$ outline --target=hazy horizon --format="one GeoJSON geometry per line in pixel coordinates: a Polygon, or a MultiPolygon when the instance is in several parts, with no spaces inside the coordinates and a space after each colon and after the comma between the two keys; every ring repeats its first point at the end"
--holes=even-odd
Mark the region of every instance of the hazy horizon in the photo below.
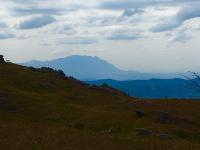
{"type": "Polygon", "coordinates": [[[78,57],[89,57],[93,58],[97,57],[99,59],[103,61],[107,61],[105,62],[108,63],[112,65],[118,69],[125,71],[132,71],[144,73],[151,73],[160,74],[158,73],[163,74],[180,74],[181,77],[181,75],[183,76],[182,72],[183,73],[188,73],[191,71],[179,72],[143,72],[136,70],[126,70],[122,68],[120,68],[120,67],[116,65],[111,63],[111,62],[108,61],[110,60],[106,60],[98,56],[81,55],[80,55],[68,55],[70,56],[65,56],[56,58],[46,59],[43,60],[35,59],[30,60],[21,62],[16,62],[19,64],[24,64],[34,62],[34,61],[39,62],[50,62],[55,60],[64,59],[71,57],[77,56],[78,57]]]}
{"type": "Polygon", "coordinates": [[[4,0],[0,2],[0,54],[5,55],[5,58],[17,63],[33,60],[49,60],[74,55],[80,55],[97,56],[105,60],[123,70],[133,70],[141,72],[158,73],[175,73],[191,71],[199,72],[200,68],[199,50],[200,46],[200,1],[196,0],[104,0],[100,1],[94,0],[88,0],[84,1],[78,0],[71,1],[65,0],[49,1],[51,0],[4,0]]]}

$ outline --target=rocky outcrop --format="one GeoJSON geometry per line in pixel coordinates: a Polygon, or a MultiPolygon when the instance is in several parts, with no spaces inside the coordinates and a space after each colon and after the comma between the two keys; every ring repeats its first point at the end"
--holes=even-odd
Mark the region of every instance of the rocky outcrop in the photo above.
{"type": "Polygon", "coordinates": [[[5,63],[4,56],[2,55],[0,55],[0,63],[5,63]]]}
{"type": "Polygon", "coordinates": [[[56,70],[52,68],[48,67],[35,68],[33,67],[28,67],[29,69],[35,72],[48,73],[53,72],[51,73],[56,73],[59,77],[63,79],[67,79],[67,78],[63,71],[59,69],[60,70],[56,70]]]}

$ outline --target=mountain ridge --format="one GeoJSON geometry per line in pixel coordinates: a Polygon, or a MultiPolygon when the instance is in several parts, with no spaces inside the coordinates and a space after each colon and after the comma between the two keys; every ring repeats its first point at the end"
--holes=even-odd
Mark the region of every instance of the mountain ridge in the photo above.
{"type": "MultiPolygon", "coordinates": [[[[125,81],[107,80],[103,80],[89,81],[86,83],[98,85],[107,84],[112,87],[127,93],[131,96],[141,98],[157,99],[164,98],[174,98],[178,99],[182,98],[183,99],[192,98],[199,99],[200,95],[198,90],[195,88],[193,83],[191,80],[187,80],[178,78],[175,78],[171,79],[160,79],[140,80],[133,80],[125,81]]],[[[200,81],[196,81],[194,82],[198,82],[200,81]]]]}
{"type": "Polygon", "coordinates": [[[96,56],[92,57],[93,56],[87,56],[73,55],[67,57],[44,61],[33,60],[29,62],[21,63],[21,64],[26,66],[41,67],[45,66],[57,69],[62,69],[67,75],[76,77],[77,79],[84,80],[95,80],[104,79],[125,80],[146,80],[154,78],[162,78],[167,79],[169,78],[182,77],[178,74],[159,74],[143,73],[135,71],[126,71],[118,68],[114,65],[96,56]]]}

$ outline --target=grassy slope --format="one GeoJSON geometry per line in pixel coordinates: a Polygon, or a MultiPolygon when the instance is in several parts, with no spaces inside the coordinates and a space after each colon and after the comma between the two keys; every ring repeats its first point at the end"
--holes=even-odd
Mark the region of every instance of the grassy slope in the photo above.
{"type": "Polygon", "coordinates": [[[200,149],[199,138],[200,132],[199,128],[200,124],[200,102],[196,101],[183,101],[171,100],[149,101],[141,101],[130,98],[120,93],[114,92],[109,90],[94,88],[81,84],[73,80],[64,80],[58,77],[55,73],[49,72],[48,73],[34,72],[27,68],[12,64],[0,64],[0,149],[4,150],[15,149],[23,150],[31,149],[35,150],[40,149],[53,149],[57,150],[68,149],[76,150],[81,149],[85,150],[104,149],[114,150],[119,149],[147,149],[151,150],[162,149],[181,149],[190,150],[200,149]],[[135,128],[146,128],[156,132],[168,134],[174,138],[171,140],[165,140],[154,137],[141,138],[135,136],[135,128]],[[160,110],[169,110],[178,120],[171,123],[160,123],[158,119],[160,110]],[[144,110],[147,114],[144,118],[138,119],[135,115],[134,110],[144,110]]]}

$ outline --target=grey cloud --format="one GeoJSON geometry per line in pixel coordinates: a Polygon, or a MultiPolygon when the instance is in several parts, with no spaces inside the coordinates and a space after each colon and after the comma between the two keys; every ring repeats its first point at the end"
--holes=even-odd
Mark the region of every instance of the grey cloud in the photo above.
{"type": "Polygon", "coordinates": [[[148,5],[154,5],[150,2],[138,2],[140,1],[136,2],[125,1],[121,2],[117,1],[112,1],[114,2],[105,2],[101,4],[100,4],[99,8],[104,9],[130,9],[137,8],[141,8],[148,5]]]}
{"type": "Polygon", "coordinates": [[[40,1],[41,2],[42,1],[46,1],[48,0],[6,0],[9,1],[16,3],[27,4],[29,4],[32,3],[30,4],[34,3],[38,3],[40,1]]]}
{"type": "Polygon", "coordinates": [[[46,15],[44,14],[49,15],[58,15],[63,14],[61,13],[65,10],[53,8],[42,8],[32,7],[30,8],[15,8],[12,10],[12,14],[18,16],[24,16],[28,15],[41,14],[46,15]]]}
{"type": "Polygon", "coordinates": [[[136,14],[139,14],[144,13],[144,10],[140,9],[133,9],[135,10],[130,9],[126,9],[126,11],[125,9],[122,16],[132,16],[136,14]]]}
{"type": "MultiPolygon", "coordinates": [[[[62,6],[60,7],[51,5],[51,0],[7,0],[12,2],[13,7],[10,7],[9,10],[10,11],[12,15],[17,16],[35,15],[39,14],[42,15],[61,15],[67,12],[72,11],[79,9],[85,9],[86,7],[82,5],[74,4],[75,5],[70,5],[67,7],[63,8],[62,6]],[[46,4],[41,6],[41,2],[43,2],[42,4],[46,4]]],[[[59,4],[59,0],[58,1],[57,3],[59,4]]]]}
{"type": "Polygon", "coordinates": [[[0,40],[8,39],[17,37],[13,34],[8,32],[1,31],[0,34],[0,40]]]}
{"type": "Polygon", "coordinates": [[[152,32],[163,32],[175,29],[176,28],[181,26],[185,21],[195,18],[200,17],[200,6],[192,6],[194,5],[191,6],[183,7],[174,18],[165,22],[161,24],[156,25],[156,26],[151,29],[152,32]]]}
{"type": "Polygon", "coordinates": [[[167,32],[165,35],[166,38],[171,38],[170,42],[171,41],[174,42],[185,43],[189,40],[193,38],[188,34],[190,33],[187,33],[192,31],[188,28],[183,28],[185,29],[182,29],[177,32],[167,32]]]}
{"type": "Polygon", "coordinates": [[[70,38],[63,40],[57,43],[60,45],[61,44],[63,44],[66,45],[64,44],[69,45],[88,45],[98,43],[98,40],[94,39],[96,38],[81,37],[78,37],[74,38],[70,38]]]}
{"type": "Polygon", "coordinates": [[[103,16],[99,17],[98,16],[90,18],[87,22],[87,25],[92,27],[97,26],[102,26],[100,27],[107,26],[115,24],[118,24],[120,21],[121,17],[107,16],[105,16],[101,17],[103,16]]]}
{"type": "Polygon", "coordinates": [[[183,23],[175,21],[169,21],[171,22],[167,22],[165,23],[159,24],[151,29],[152,32],[163,32],[171,30],[178,27],[183,23]]]}
{"type": "Polygon", "coordinates": [[[17,37],[12,33],[11,34],[11,30],[7,27],[9,26],[4,22],[0,20],[0,40],[8,39],[17,37]]]}
{"type": "Polygon", "coordinates": [[[46,15],[42,15],[44,16],[34,17],[19,24],[18,28],[21,29],[31,29],[40,28],[44,26],[48,25],[56,21],[56,19],[52,16],[46,15]]]}
{"type": "Polygon", "coordinates": [[[0,28],[7,28],[9,26],[4,22],[0,21],[0,28]]]}
{"type": "Polygon", "coordinates": [[[186,33],[184,32],[179,32],[175,38],[173,40],[174,42],[178,42],[185,43],[189,40],[193,38],[186,33]]]}
{"type": "Polygon", "coordinates": [[[54,31],[59,34],[69,35],[73,35],[77,33],[77,31],[75,31],[73,27],[71,26],[73,25],[67,25],[69,24],[57,27],[56,28],[54,31]]]}
{"type": "Polygon", "coordinates": [[[200,6],[191,5],[193,6],[188,6],[181,9],[181,10],[177,15],[177,20],[181,22],[183,22],[190,19],[198,17],[200,17],[200,6]]]}
{"type": "Polygon", "coordinates": [[[100,4],[99,8],[104,9],[127,9],[142,8],[150,6],[156,6],[160,5],[171,6],[183,4],[188,4],[199,3],[199,0],[188,0],[190,1],[186,0],[136,0],[132,1],[126,0],[121,1],[117,0],[119,1],[115,0],[117,1],[106,1],[100,4]]]}
{"type": "Polygon", "coordinates": [[[112,36],[108,36],[107,39],[108,40],[126,40],[128,41],[132,40],[136,40],[142,38],[142,37],[139,31],[124,30],[116,30],[118,31],[114,31],[111,35],[112,36]]]}

